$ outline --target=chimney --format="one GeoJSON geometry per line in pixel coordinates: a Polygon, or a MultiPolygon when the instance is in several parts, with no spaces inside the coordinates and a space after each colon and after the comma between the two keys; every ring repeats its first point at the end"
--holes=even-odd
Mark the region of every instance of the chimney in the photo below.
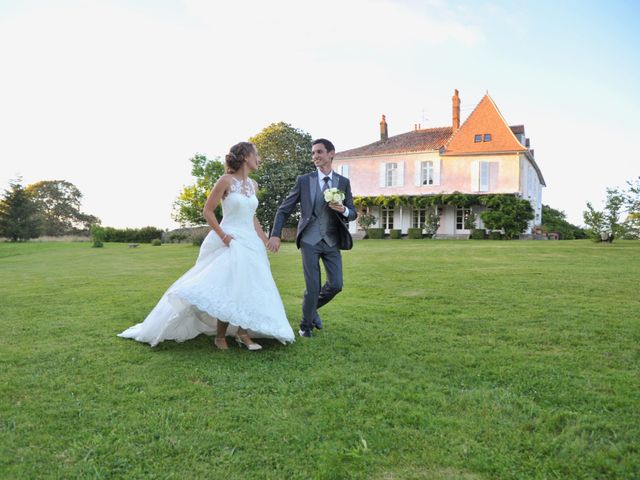
{"type": "Polygon", "coordinates": [[[452,133],[455,133],[460,127],[460,99],[458,95],[459,92],[456,88],[454,91],[454,95],[452,98],[452,108],[453,112],[452,117],[453,117],[452,128],[452,133]]]}
{"type": "Polygon", "coordinates": [[[380,140],[384,142],[388,141],[388,128],[385,115],[383,113],[382,118],[382,119],[380,123],[380,140]]]}

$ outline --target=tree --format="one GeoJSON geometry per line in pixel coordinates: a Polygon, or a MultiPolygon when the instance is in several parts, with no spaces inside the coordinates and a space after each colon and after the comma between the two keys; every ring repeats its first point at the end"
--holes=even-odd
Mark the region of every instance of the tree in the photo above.
{"type": "MultiPolygon", "coordinates": [[[[204,155],[196,153],[194,157],[190,159],[192,166],[191,173],[195,178],[195,184],[185,186],[174,203],[172,217],[183,226],[190,225],[201,225],[206,224],[206,220],[201,213],[211,190],[218,179],[226,172],[223,164],[219,157],[210,160],[204,155]]],[[[221,207],[216,207],[216,214],[220,219],[222,215],[221,207]]]]}
{"type": "Polygon", "coordinates": [[[358,224],[366,233],[370,227],[376,223],[377,219],[373,214],[365,213],[358,215],[358,224]]]}
{"type": "Polygon", "coordinates": [[[595,210],[590,202],[587,202],[587,210],[583,212],[583,217],[584,221],[588,228],[587,232],[590,237],[595,240],[601,240],[601,234],[606,230],[604,218],[604,212],[595,210]]]}
{"type": "Polygon", "coordinates": [[[440,213],[438,212],[438,208],[439,207],[435,206],[428,209],[426,213],[425,223],[424,221],[423,227],[427,235],[434,236],[436,233],[440,225],[440,213]]]}
{"type": "Polygon", "coordinates": [[[564,211],[557,210],[543,204],[542,207],[542,229],[546,232],[555,232],[559,233],[562,239],[581,239],[586,238],[586,232],[581,228],[570,223],[566,219],[566,215],[564,211]]]}
{"type": "MultiPolygon", "coordinates": [[[[286,197],[293,186],[298,176],[312,171],[314,167],[311,157],[312,138],[309,134],[286,123],[285,122],[271,124],[249,140],[257,146],[262,162],[254,176],[260,187],[258,195],[261,202],[256,215],[264,229],[269,230],[278,207],[286,197]]],[[[299,217],[299,210],[289,217],[287,225],[292,226],[296,224],[299,217]]]]}
{"type": "Polygon", "coordinates": [[[91,225],[100,223],[99,218],[80,212],[82,193],[74,184],[64,180],[50,180],[37,182],[26,187],[27,192],[31,195],[36,203],[42,219],[42,235],[58,236],[78,233],[82,231],[88,232],[91,225]]]}
{"type": "Polygon", "coordinates": [[[624,196],[617,188],[607,188],[607,195],[603,212],[595,210],[590,202],[587,203],[587,210],[583,212],[583,216],[585,223],[589,228],[589,235],[596,241],[603,239],[605,235],[610,243],[616,238],[625,234],[625,226],[620,223],[620,214],[625,203],[624,196]]]}
{"type": "Polygon", "coordinates": [[[640,239],[640,175],[634,182],[630,181],[627,182],[628,188],[623,195],[624,204],[628,215],[624,223],[626,230],[623,238],[632,239],[640,239]]]}
{"type": "Polygon", "coordinates": [[[492,230],[504,230],[505,238],[510,239],[515,238],[527,228],[529,222],[535,218],[534,211],[529,201],[515,196],[499,195],[489,195],[485,197],[481,197],[480,202],[491,210],[481,213],[480,215],[486,227],[492,230]]]}
{"type": "Polygon", "coordinates": [[[4,195],[0,203],[0,236],[7,237],[13,242],[26,240],[39,237],[41,227],[41,221],[38,211],[38,205],[21,184],[21,178],[10,182],[8,191],[6,189],[4,195]]]}
{"type": "Polygon", "coordinates": [[[624,203],[627,210],[630,214],[640,214],[640,176],[634,181],[627,181],[628,189],[624,192],[623,197],[624,203]]]}
{"type": "Polygon", "coordinates": [[[106,235],[105,228],[97,224],[90,225],[90,234],[92,241],[92,247],[97,248],[102,248],[105,240],[106,235]]]}

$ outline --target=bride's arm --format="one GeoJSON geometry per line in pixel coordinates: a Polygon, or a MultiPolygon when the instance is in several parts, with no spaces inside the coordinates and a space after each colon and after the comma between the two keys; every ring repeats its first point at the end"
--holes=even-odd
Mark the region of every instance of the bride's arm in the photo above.
{"type": "Polygon", "coordinates": [[[258,235],[266,247],[266,245],[268,241],[268,237],[267,236],[263,230],[256,216],[254,214],[254,220],[253,218],[254,223],[254,227],[258,235]]]}
{"type": "MultiPolygon", "coordinates": [[[[254,215],[253,219],[254,225],[254,227],[259,237],[265,245],[265,247],[269,239],[268,238],[261,226],[256,216],[254,215]]],[[[251,180],[253,183],[254,191],[258,193],[258,188],[259,188],[257,183],[255,180],[251,180]]]]}
{"type": "Polygon", "coordinates": [[[231,181],[231,175],[225,174],[218,179],[211,192],[207,200],[203,209],[203,215],[207,222],[221,239],[225,245],[229,245],[232,239],[230,235],[225,233],[221,227],[215,215],[215,209],[220,203],[225,192],[229,188],[231,181]]]}

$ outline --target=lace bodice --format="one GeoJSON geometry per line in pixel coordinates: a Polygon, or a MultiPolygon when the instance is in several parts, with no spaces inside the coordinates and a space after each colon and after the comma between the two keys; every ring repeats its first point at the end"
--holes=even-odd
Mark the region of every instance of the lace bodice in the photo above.
{"type": "Polygon", "coordinates": [[[237,235],[238,230],[243,230],[254,236],[255,232],[253,224],[253,217],[258,205],[258,201],[255,195],[255,189],[252,179],[240,180],[233,178],[228,193],[222,202],[223,216],[222,227],[228,231],[235,230],[237,235]]]}
{"type": "Polygon", "coordinates": [[[255,191],[254,184],[252,180],[248,178],[245,180],[239,180],[232,176],[232,182],[229,189],[229,193],[239,193],[247,197],[255,196],[255,191]]]}

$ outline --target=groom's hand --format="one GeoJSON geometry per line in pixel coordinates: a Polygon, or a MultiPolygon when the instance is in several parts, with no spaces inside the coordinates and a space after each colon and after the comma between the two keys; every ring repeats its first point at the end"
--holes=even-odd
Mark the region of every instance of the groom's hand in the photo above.
{"type": "Polygon", "coordinates": [[[329,207],[335,211],[342,214],[344,213],[346,208],[345,209],[344,205],[337,203],[328,203],[329,207]]]}
{"type": "Polygon", "coordinates": [[[266,246],[268,250],[274,253],[278,252],[278,251],[280,247],[281,239],[278,237],[270,237],[268,241],[266,246]]]}

